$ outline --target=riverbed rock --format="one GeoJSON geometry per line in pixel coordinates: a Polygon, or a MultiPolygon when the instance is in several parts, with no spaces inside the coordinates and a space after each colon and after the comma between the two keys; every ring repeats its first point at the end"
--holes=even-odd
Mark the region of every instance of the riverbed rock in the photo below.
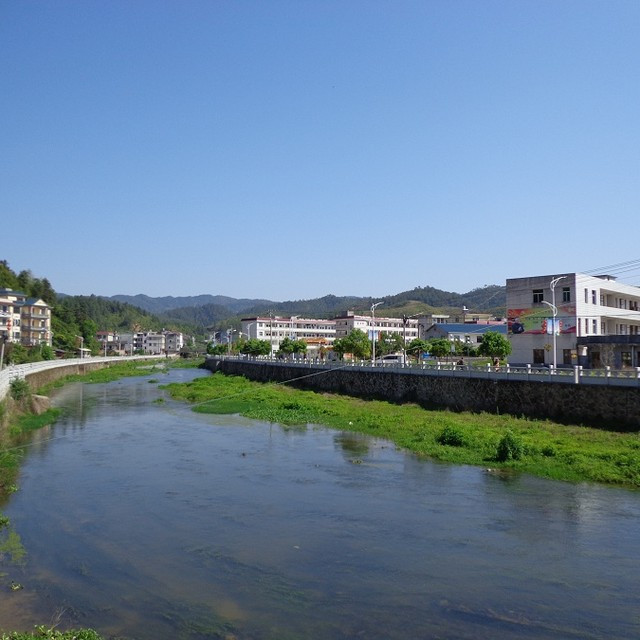
{"type": "Polygon", "coordinates": [[[50,398],[46,396],[40,395],[32,394],[31,398],[32,408],[33,413],[39,415],[51,408],[50,398]]]}

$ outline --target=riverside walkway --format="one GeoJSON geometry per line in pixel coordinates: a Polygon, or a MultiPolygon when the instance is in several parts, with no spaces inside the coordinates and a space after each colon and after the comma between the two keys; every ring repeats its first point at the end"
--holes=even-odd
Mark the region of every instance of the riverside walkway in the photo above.
{"type": "Polygon", "coordinates": [[[208,360],[217,360],[246,361],[256,363],[265,363],[303,369],[307,368],[332,370],[339,369],[359,370],[369,372],[382,371],[413,375],[519,381],[534,381],[544,383],[619,386],[640,388],[640,367],[620,369],[605,368],[599,369],[585,369],[580,366],[555,368],[551,365],[542,367],[528,364],[517,366],[507,364],[499,366],[488,364],[457,364],[453,362],[430,362],[419,364],[386,363],[366,361],[322,361],[318,359],[294,360],[264,357],[255,358],[243,356],[224,356],[207,356],[208,360]]]}

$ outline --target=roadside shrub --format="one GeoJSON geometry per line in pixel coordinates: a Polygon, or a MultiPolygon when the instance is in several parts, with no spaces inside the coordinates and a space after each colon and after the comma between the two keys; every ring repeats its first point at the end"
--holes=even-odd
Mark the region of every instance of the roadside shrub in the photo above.
{"type": "Polygon", "coordinates": [[[17,378],[12,380],[10,384],[10,393],[12,398],[17,402],[18,402],[28,397],[31,393],[29,385],[23,378],[17,378]]]}
{"type": "Polygon", "coordinates": [[[519,460],[523,456],[524,450],[524,446],[521,438],[508,429],[503,436],[498,444],[496,458],[499,461],[503,462],[511,460],[519,460]]]}
{"type": "Polygon", "coordinates": [[[439,444],[457,447],[465,446],[465,439],[464,435],[460,430],[447,425],[437,437],[436,439],[439,444]]]}
{"type": "Polygon", "coordinates": [[[556,455],[556,451],[554,447],[551,445],[547,445],[542,448],[541,452],[543,456],[548,457],[552,457],[556,455]]]}

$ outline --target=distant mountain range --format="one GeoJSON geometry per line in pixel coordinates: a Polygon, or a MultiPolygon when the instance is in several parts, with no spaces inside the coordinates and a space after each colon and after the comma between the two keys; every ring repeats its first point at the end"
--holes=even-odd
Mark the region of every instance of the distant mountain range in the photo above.
{"type": "Polygon", "coordinates": [[[126,303],[176,322],[188,323],[200,327],[211,327],[232,322],[240,317],[273,314],[327,318],[345,314],[349,310],[361,313],[368,313],[372,303],[382,301],[384,305],[384,312],[380,308],[379,313],[391,316],[412,315],[416,313],[449,312],[460,312],[464,306],[471,311],[504,315],[506,303],[506,287],[496,285],[490,285],[461,294],[448,292],[431,287],[420,287],[393,295],[374,298],[366,297],[328,295],[320,298],[279,302],[262,299],[238,299],[226,296],[214,295],[152,297],[141,294],[135,295],[113,295],[110,299],[126,303]]]}
{"type": "Polygon", "coordinates": [[[172,297],[174,296],[152,297],[143,294],[133,295],[113,295],[110,299],[129,304],[156,314],[162,314],[174,309],[189,307],[202,307],[208,305],[214,305],[223,307],[235,313],[247,308],[263,303],[267,305],[274,304],[268,300],[238,299],[226,296],[205,294],[193,296],[172,297]]]}

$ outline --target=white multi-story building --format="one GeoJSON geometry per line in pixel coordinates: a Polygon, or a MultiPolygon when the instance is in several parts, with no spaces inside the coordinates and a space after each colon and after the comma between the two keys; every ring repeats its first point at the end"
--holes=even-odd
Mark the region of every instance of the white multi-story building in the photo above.
{"type": "Polygon", "coordinates": [[[145,354],[154,355],[159,355],[165,353],[165,337],[163,333],[153,332],[138,332],[134,334],[133,340],[134,350],[141,351],[145,354]]]}
{"type": "Polygon", "coordinates": [[[51,323],[51,308],[42,299],[28,297],[24,293],[10,289],[0,289],[0,337],[12,342],[22,344],[26,346],[33,346],[44,344],[51,346],[52,342],[51,323]]]}
{"type": "MultiPolygon", "coordinates": [[[[133,335],[133,349],[137,351],[141,351],[145,354],[155,355],[164,354],[174,354],[180,352],[184,345],[184,338],[183,334],[179,332],[162,330],[162,332],[156,332],[152,331],[144,332],[138,332],[133,335]]],[[[123,349],[126,349],[131,334],[123,334],[121,338],[123,342],[123,349]]]]}
{"type": "Polygon", "coordinates": [[[165,339],[165,346],[167,353],[172,354],[179,353],[184,345],[184,337],[182,333],[173,331],[164,331],[165,339]]]}
{"type": "Polygon", "coordinates": [[[245,318],[241,319],[241,332],[243,336],[249,339],[267,340],[272,346],[272,350],[276,351],[284,338],[289,338],[293,340],[303,340],[308,344],[308,348],[314,348],[318,349],[322,346],[329,347],[336,338],[336,320],[302,318],[297,316],[286,317],[274,316],[245,318]]]}
{"type": "Polygon", "coordinates": [[[379,339],[381,333],[394,334],[400,334],[405,338],[407,343],[418,337],[418,320],[415,318],[409,318],[405,321],[401,318],[395,318],[361,315],[357,315],[352,311],[348,311],[346,315],[335,318],[336,332],[336,338],[341,338],[347,336],[352,330],[357,329],[364,331],[370,339],[379,339]]]}
{"type": "Polygon", "coordinates": [[[617,368],[627,366],[640,366],[640,287],[618,283],[614,277],[609,275],[593,276],[581,273],[564,274],[510,279],[506,280],[508,333],[512,348],[509,363],[552,364],[555,358],[558,365],[581,365],[587,367],[613,366],[617,368]]]}

